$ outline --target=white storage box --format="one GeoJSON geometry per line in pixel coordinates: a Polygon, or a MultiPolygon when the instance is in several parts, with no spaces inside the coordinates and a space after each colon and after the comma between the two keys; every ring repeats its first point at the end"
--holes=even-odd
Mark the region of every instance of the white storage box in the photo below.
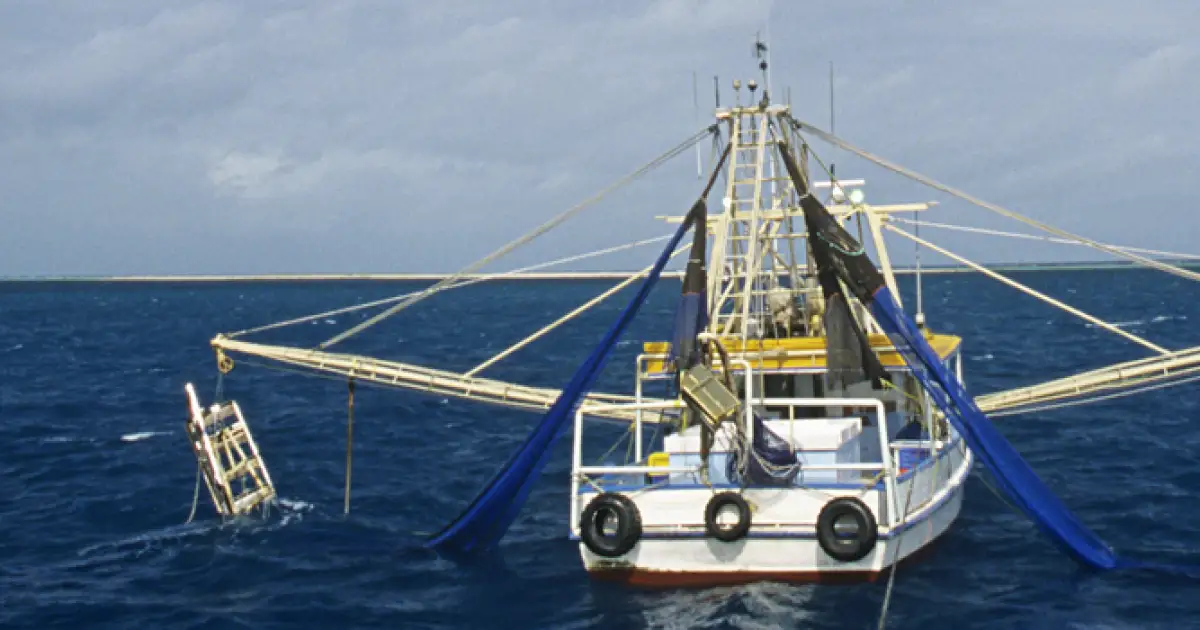
{"type": "MultiPolygon", "coordinates": [[[[848,483],[860,480],[862,476],[859,471],[803,471],[803,464],[822,465],[860,462],[860,439],[862,432],[861,420],[857,418],[820,418],[789,420],[765,420],[765,425],[774,433],[788,442],[797,453],[802,468],[796,479],[797,485],[820,483],[848,483]]],[[[664,439],[664,451],[670,455],[670,466],[697,466],[700,462],[700,426],[692,426],[681,434],[668,435],[664,439]]],[[[714,484],[727,483],[726,467],[733,442],[733,426],[724,422],[714,439],[709,460],[709,481],[714,484]]],[[[699,475],[677,473],[670,476],[670,483],[700,483],[699,475]]]]}

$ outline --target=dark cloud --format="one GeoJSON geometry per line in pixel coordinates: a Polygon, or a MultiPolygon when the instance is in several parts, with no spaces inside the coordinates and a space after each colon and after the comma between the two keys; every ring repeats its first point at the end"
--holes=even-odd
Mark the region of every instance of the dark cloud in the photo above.
{"type": "MultiPolygon", "coordinates": [[[[830,4],[679,0],[647,3],[313,1],[309,2],[11,2],[0,5],[0,274],[375,271],[448,271],[460,267],[600,189],[703,126],[692,107],[692,72],[699,72],[702,102],[710,105],[714,74],[728,102],[730,78],[755,75],[751,47],[755,31],[770,32],[776,97],[790,93],[799,116],[821,125],[828,121],[827,63],[837,64],[837,132],[868,149],[1051,223],[1124,244],[1195,251],[1186,225],[1197,196],[1188,180],[1198,161],[1189,147],[1200,90],[1193,82],[1200,52],[1191,35],[1200,20],[1188,3],[1145,3],[1136,9],[1113,2],[1007,2],[939,7],[853,2],[830,4]],[[1149,211],[1156,221],[1134,223],[1149,211]]],[[[595,208],[508,261],[523,264],[666,232],[653,216],[680,212],[697,190],[694,157],[687,156],[595,208]]],[[[965,253],[987,260],[1082,256],[1079,251],[956,235],[942,239],[965,253]]],[[[903,201],[938,197],[829,149],[842,174],[867,176],[869,199],[903,201]]],[[[929,218],[1008,228],[1019,227],[947,201],[929,218]]],[[[598,266],[639,267],[648,252],[614,257],[598,266]]]]}

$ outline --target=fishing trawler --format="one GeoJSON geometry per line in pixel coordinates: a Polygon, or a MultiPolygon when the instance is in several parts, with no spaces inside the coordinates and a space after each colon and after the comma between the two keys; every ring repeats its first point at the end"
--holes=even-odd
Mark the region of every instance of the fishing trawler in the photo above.
{"type": "MultiPolygon", "coordinates": [[[[888,260],[880,222],[890,214],[926,211],[928,204],[866,205],[862,180],[814,181],[798,165],[817,161],[789,132],[787,105],[773,105],[765,97],[757,103],[717,110],[716,118],[730,136],[723,212],[695,214],[695,237],[684,279],[684,298],[672,343],[646,343],[637,362],[635,393],[659,381],[670,381],[682,396],[666,402],[637,400],[611,408],[634,412],[634,462],[619,466],[584,466],[585,412],[576,413],[570,516],[572,538],[580,540],[584,565],[594,574],[648,585],[702,584],[759,579],[799,581],[868,580],[932,543],[957,518],[972,457],[958,433],[940,418],[884,332],[827,267],[829,258],[814,251],[803,206],[821,190],[828,191],[830,223],[815,234],[832,234],[835,225],[865,222],[881,260],[888,260]],[[642,427],[651,416],[668,431],[650,455],[642,427]],[[706,279],[705,268],[723,271],[706,279]]],[[[928,332],[927,339],[943,363],[961,373],[960,338],[928,332]]],[[[898,295],[892,269],[885,263],[881,278],[898,295]]],[[[814,243],[817,248],[839,247],[831,240],[814,243]]]]}
{"type": "MultiPolygon", "coordinates": [[[[233,355],[251,356],[317,374],[343,376],[350,387],[345,508],[349,510],[354,383],[363,382],[545,413],[524,443],[459,516],[426,542],[434,550],[462,553],[494,548],[514,521],[558,437],[573,423],[568,525],[587,571],[597,577],[648,585],[694,585],[762,580],[819,581],[871,580],[929,546],[949,529],[961,510],[965,480],[977,458],[1005,493],[1061,548],[1087,567],[1131,567],[1083,526],[1033,473],[985,415],[1022,413],[1188,382],[1200,369],[1200,347],[1172,351],[1018,283],[899,227],[931,209],[932,202],[874,205],[866,201],[864,180],[839,179],[809,144],[813,137],[952,196],[1076,243],[1195,281],[1200,275],[1144,254],[1152,251],[1104,244],[1042,224],[891,163],[794,117],[789,104],[773,103],[767,90],[748,80],[746,104],[737,81],[733,105],[716,108],[714,122],[608,189],[613,190],[711,137],[715,162],[705,186],[687,214],[663,219],[678,226],[653,264],[465,373],[334,351],[331,347],[434,294],[513,274],[474,275],[479,269],[552,229],[603,196],[573,207],[467,268],[417,292],[217,336],[211,341],[222,376],[234,369],[233,355]],[[972,398],[963,387],[962,340],[925,323],[919,261],[911,319],[903,305],[883,234],[899,235],[1149,349],[1153,356],[1027,387],[972,398]],[[479,375],[592,306],[640,281],[629,304],[561,390],[521,385],[479,375]],[[672,258],[689,253],[671,339],[644,343],[635,365],[630,394],[593,392],[593,386],[611,351],[672,258]],[[246,341],[252,334],[367,309],[378,312],[312,349],[246,341]],[[588,463],[595,424],[626,424],[627,460],[588,463]],[[720,209],[710,213],[707,200],[723,176],[720,209]]],[[[276,492],[237,404],[222,401],[205,411],[189,384],[189,437],[220,515],[232,517],[268,505],[276,492]],[[230,489],[240,479],[241,495],[230,489]]],[[[640,241],[521,270],[528,271],[648,243],[640,241]]]]}

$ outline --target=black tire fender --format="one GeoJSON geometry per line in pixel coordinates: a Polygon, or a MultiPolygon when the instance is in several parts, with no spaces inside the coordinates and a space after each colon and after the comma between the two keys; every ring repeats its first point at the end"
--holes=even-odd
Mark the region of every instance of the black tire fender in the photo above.
{"type": "Polygon", "coordinates": [[[580,537],[585,546],[594,554],[608,558],[623,556],[634,548],[642,536],[642,523],[640,513],[635,503],[624,495],[606,492],[595,497],[585,508],[580,518],[580,537]],[[611,534],[606,532],[609,519],[615,519],[615,525],[611,534]]]}
{"type": "Polygon", "coordinates": [[[746,536],[751,526],[751,510],[747,502],[739,493],[727,491],[715,494],[709,501],[705,510],[705,527],[707,535],[723,542],[734,542],[746,536]],[[721,512],[730,506],[735,507],[738,514],[738,518],[735,524],[731,527],[718,523],[717,519],[721,512]]]}
{"type": "Polygon", "coordinates": [[[852,497],[839,497],[828,502],[822,509],[817,520],[817,540],[822,549],[833,559],[843,562],[852,562],[862,559],[872,551],[878,539],[878,529],[876,519],[868,507],[859,499],[852,497]],[[846,536],[836,531],[838,522],[848,516],[854,520],[855,529],[852,535],[846,536]]]}

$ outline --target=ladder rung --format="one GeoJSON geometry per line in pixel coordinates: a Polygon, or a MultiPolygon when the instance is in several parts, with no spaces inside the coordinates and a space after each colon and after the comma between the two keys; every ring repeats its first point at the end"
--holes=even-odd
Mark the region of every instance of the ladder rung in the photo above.
{"type": "Polygon", "coordinates": [[[257,467],[261,468],[261,465],[256,458],[247,458],[239,462],[225,473],[225,477],[227,481],[232,481],[248,473],[252,467],[257,467]]]}
{"type": "Polygon", "coordinates": [[[260,503],[270,498],[273,494],[273,489],[264,486],[254,490],[237,498],[235,501],[234,509],[235,513],[243,513],[251,509],[260,503]]]}
{"type": "Polygon", "coordinates": [[[229,426],[223,434],[225,436],[223,440],[235,443],[245,443],[248,432],[245,427],[240,421],[229,426]]]}
{"type": "Polygon", "coordinates": [[[214,412],[204,415],[204,421],[206,426],[210,426],[235,415],[234,410],[232,405],[224,405],[214,412]]]}

